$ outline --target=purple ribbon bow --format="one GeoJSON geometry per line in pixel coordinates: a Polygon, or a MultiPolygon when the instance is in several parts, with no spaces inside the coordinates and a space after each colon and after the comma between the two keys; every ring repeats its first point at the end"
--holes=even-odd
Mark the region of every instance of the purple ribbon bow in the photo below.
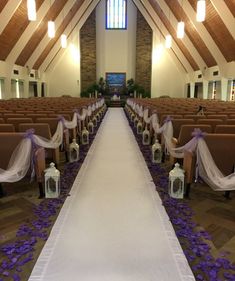
{"type": "Polygon", "coordinates": [[[170,115],[168,115],[164,121],[164,123],[168,123],[168,122],[172,121],[172,119],[170,115]]]}
{"type": "Polygon", "coordinates": [[[201,131],[200,128],[195,128],[193,132],[192,131],[192,136],[196,138],[197,139],[204,138],[206,134],[206,133],[201,131]]]}
{"type": "Polygon", "coordinates": [[[62,122],[63,126],[64,128],[65,126],[65,119],[62,115],[58,115],[58,120],[62,122]]]}
{"type": "Polygon", "coordinates": [[[33,143],[33,135],[35,132],[36,131],[32,128],[27,130],[26,131],[24,134],[24,138],[29,138],[33,143]]]}

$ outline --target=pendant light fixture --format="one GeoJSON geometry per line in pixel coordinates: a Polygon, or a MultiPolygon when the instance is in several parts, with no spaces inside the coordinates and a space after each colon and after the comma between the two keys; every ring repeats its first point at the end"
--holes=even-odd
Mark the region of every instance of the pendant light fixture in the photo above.
{"type": "MultiPolygon", "coordinates": [[[[55,25],[54,21],[50,20],[49,22],[48,20],[48,37],[50,38],[54,38],[55,36],[55,25]]],[[[50,6],[49,11],[51,8],[51,0],[50,1],[50,6]]]]}
{"type": "Polygon", "coordinates": [[[166,35],[165,42],[165,46],[168,50],[169,49],[172,47],[172,36],[170,35],[166,35]]]}
{"type": "Polygon", "coordinates": [[[27,0],[27,6],[28,20],[31,21],[36,21],[36,4],[35,0],[27,0]]]}
{"type": "Polygon", "coordinates": [[[67,36],[64,34],[62,34],[61,37],[61,46],[62,48],[66,48],[67,46],[67,36]]]}
{"type": "Polygon", "coordinates": [[[55,36],[55,25],[54,21],[48,21],[48,37],[50,38],[54,38],[55,36]]]}
{"type": "MultiPolygon", "coordinates": [[[[183,39],[184,35],[184,33],[185,23],[183,21],[179,21],[181,22],[178,22],[177,29],[177,38],[182,39],[183,39]]],[[[181,7],[183,11],[183,0],[182,0],[181,7]]]]}
{"type": "MultiPolygon", "coordinates": [[[[62,34],[60,38],[61,42],[61,46],[64,50],[67,46],[67,36],[64,34],[62,34]]],[[[64,22],[64,8],[62,11],[63,20],[64,22]]]]}
{"type": "Polygon", "coordinates": [[[204,0],[198,0],[197,3],[197,11],[196,20],[199,22],[203,22],[205,20],[206,12],[206,1],[204,0]]]}
{"type": "Polygon", "coordinates": [[[177,38],[182,39],[184,36],[184,31],[185,25],[183,21],[179,21],[181,22],[178,22],[177,29],[177,38]]]}
{"type": "MultiPolygon", "coordinates": [[[[165,41],[165,46],[168,50],[169,49],[172,47],[172,37],[169,33],[167,36],[166,34],[165,41]]],[[[170,21],[170,7],[169,9],[169,23],[170,21]]]]}

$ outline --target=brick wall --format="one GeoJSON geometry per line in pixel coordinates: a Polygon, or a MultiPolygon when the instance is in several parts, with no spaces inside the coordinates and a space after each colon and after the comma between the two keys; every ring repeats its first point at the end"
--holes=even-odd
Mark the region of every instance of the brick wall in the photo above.
{"type": "Polygon", "coordinates": [[[152,56],[152,31],[150,27],[142,15],[138,10],[137,12],[137,21],[136,42],[136,80],[135,78],[136,83],[142,86],[146,91],[150,92],[151,86],[151,78],[152,56]]]}
{"type": "Polygon", "coordinates": [[[89,17],[82,27],[80,31],[80,38],[81,60],[81,91],[85,90],[91,85],[96,82],[96,17],[95,10],[94,10],[89,17]]]}

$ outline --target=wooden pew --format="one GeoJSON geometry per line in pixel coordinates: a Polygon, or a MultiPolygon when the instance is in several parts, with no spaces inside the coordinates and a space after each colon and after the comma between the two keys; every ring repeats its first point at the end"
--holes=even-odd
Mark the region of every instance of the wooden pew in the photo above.
{"type": "MultiPolygon", "coordinates": [[[[235,157],[235,149],[234,145],[235,141],[235,134],[207,134],[204,139],[215,162],[220,171],[226,176],[230,174],[234,171],[235,157]]],[[[183,168],[185,171],[185,181],[187,185],[186,192],[186,196],[189,196],[190,190],[190,185],[194,182],[195,176],[196,154],[193,152],[186,151],[184,157],[183,168]]],[[[224,193],[228,198],[229,192],[224,193]]]]}
{"type": "MultiPolygon", "coordinates": [[[[23,140],[24,136],[24,134],[22,133],[9,132],[5,133],[0,133],[0,168],[6,170],[13,152],[19,143],[23,140]]],[[[36,180],[38,184],[39,188],[39,197],[43,197],[44,192],[43,191],[43,173],[46,167],[45,162],[45,153],[44,148],[39,147],[32,153],[34,153],[35,161],[34,167],[36,175],[36,180]]],[[[0,196],[1,196],[5,195],[1,187],[0,188],[0,196]]]]}

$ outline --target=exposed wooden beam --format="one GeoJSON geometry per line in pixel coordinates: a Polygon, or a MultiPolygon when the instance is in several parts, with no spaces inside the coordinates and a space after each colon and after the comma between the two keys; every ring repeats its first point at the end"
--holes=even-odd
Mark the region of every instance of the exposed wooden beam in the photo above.
{"type": "MultiPolygon", "coordinates": [[[[219,15],[210,0],[206,0],[206,19],[203,23],[206,28],[219,48],[223,54],[227,62],[230,62],[235,60],[235,41],[233,37],[229,31],[219,15]]],[[[195,0],[188,0],[196,12],[196,7],[197,1],[195,0]]]]}
{"type": "Polygon", "coordinates": [[[204,42],[198,33],[196,29],[186,14],[178,1],[172,0],[165,0],[165,1],[178,21],[184,21],[185,25],[185,31],[187,35],[195,47],[202,58],[206,64],[207,67],[211,67],[217,65],[216,61],[204,42]]]}
{"type": "Polygon", "coordinates": [[[24,66],[27,61],[47,32],[47,22],[50,20],[54,21],[63,8],[65,4],[68,0],[55,0],[40,24],[31,37],[18,57],[16,61],[16,64],[23,66],[24,66]]]}
{"type": "MultiPolygon", "coordinates": [[[[27,0],[22,0],[22,1],[13,15],[7,25],[3,31],[0,35],[0,58],[1,60],[5,60],[16,43],[26,28],[28,26],[29,22],[27,14],[27,0]]],[[[37,3],[37,10],[41,5],[43,1],[43,0],[38,0],[37,3]]]]}
{"type": "Polygon", "coordinates": [[[173,27],[165,14],[161,8],[157,1],[151,0],[149,0],[149,2],[161,20],[171,35],[174,40],[177,44],[180,49],[184,54],[194,71],[198,70],[200,69],[197,63],[192,56],[182,41],[182,40],[177,38],[174,27],[173,27]]]}
{"type": "Polygon", "coordinates": [[[230,10],[234,17],[235,17],[235,0],[224,0],[224,1],[230,10]]]}
{"type": "Polygon", "coordinates": [[[60,40],[60,37],[61,35],[69,24],[72,19],[81,6],[84,2],[86,0],[81,0],[78,2],[76,1],[72,8],[71,8],[69,12],[66,16],[61,24],[56,31],[56,37],[49,41],[49,42],[33,66],[34,69],[38,69],[41,65],[47,56],[58,40],[60,40]]]}

